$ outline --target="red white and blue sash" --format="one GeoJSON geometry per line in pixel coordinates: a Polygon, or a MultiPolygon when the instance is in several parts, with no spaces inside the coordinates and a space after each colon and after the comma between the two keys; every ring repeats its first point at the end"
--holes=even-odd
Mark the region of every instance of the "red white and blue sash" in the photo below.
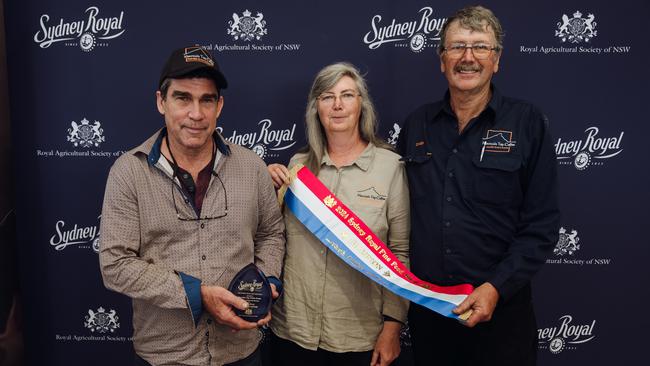
{"type": "Polygon", "coordinates": [[[328,248],[349,265],[377,283],[398,295],[450,318],[466,318],[453,313],[452,309],[462,302],[474,289],[470,284],[451,286],[438,286],[421,280],[411,273],[406,267],[370,229],[364,222],[332,193],[305,166],[298,166],[292,169],[291,183],[284,194],[284,202],[301,223],[328,248]]]}

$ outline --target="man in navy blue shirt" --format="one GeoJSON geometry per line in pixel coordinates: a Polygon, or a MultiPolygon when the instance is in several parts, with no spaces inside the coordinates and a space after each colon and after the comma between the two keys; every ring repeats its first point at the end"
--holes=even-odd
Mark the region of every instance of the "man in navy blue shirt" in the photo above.
{"type": "Polygon", "coordinates": [[[531,296],[530,282],[557,241],[559,220],[556,160],[546,118],[541,111],[529,103],[503,96],[491,83],[492,75],[498,71],[502,47],[503,31],[498,20],[490,10],[479,6],[463,8],[449,19],[442,30],[439,51],[442,72],[448,80],[449,88],[443,100],[420,107],[406,119],[397,147],[406,163],[411,199],[411,245],[410,252],[412,271],[422,279],[441,285],[472,283],[476,290],[453,311],[459,314],[471,309],[472,315],[463,323],[444,317],[412,303],[409,317],[416,365],[534,365],[536,361],[537,334],[531,296]]]}

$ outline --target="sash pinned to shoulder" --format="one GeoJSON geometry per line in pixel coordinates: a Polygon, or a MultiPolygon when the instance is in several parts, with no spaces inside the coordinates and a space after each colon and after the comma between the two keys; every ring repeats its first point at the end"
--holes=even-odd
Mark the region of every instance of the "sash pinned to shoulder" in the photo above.
{"type": "Polygon", "coordinates": [[[280,202],[284,199],[285,204],[302,224],[328,248],[349,265],[377,283],[398,295],[447,317],[463,320],[469,318],[470,312],[458,315],[451,311],[473,291],[473,286],[466,284],[451,286],[438,286],[424,281],[416,277],[367,226],[363,221],[322,184],[312,172],[302,165],[297,165],[291,169],[291,185],[282,187],[279,193],[280,202]]]}

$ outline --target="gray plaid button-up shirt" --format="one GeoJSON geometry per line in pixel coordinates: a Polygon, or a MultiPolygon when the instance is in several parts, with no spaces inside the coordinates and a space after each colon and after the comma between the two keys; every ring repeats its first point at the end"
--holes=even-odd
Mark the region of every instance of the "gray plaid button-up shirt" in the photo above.
{"type": "Polygon", "coordinates": [[[264,163],[256,154],[238,145],[226,143],[219,135],[214,136],[220,149],[213,171],[223,180],[225,191],[215,176],[211,178],[202,207],[201,217],[218,217],[228,207],[227,215],[219,218],[191,221],[178,220],[176,208],[181,216],[196,218],[196,213],[174,184],[171,166],[159,152],[163,129],[141,145],[118,158],[109,173],[104,200],[101,223],[100,265],[106,287],[131,297],[133,301],[134,346],[136,353],[153,365],[220,365],[241,359],[252,353],[258,345],[260,334],[258,329],[234,332],[212,320],[207,312],[202,311],[198,282],[225,287],[242,267],[253,262],[268,276],[279,277],[284,253],[283,223],[270,177],[264,163]],[[194,287],[188,285],[187,278],[195,280],[194,287]]]}

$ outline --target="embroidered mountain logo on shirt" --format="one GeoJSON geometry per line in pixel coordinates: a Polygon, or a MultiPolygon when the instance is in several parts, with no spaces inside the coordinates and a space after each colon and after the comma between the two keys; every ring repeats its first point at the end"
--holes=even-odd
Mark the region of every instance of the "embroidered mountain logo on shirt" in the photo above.
{"type": "Polygon", "coordinates": [[[516,141],[512,141],[512,132],[504,130],[488,130],[486,135],[483,139],[482,143],[485,152],[510,152],[512,147],[516,146],[516,141]]]}
{"type": "Polygon", "coordinates": [[[483,161],[484,153],[487,152],[507,153],[511,152],[511,147],[516,147],[516,141],[512,141],[512,132],[505,130],[487,130],[486,137],[482,138],[481,144],[482,146],[480,158],[480,161],[483,161]]]}
{"type": "Polygon", "coordinates": [[[375,188],[374,186],[361,191],[357,191],[357,196],[363,198],[367,198],[375,200],[384,201],[386,200],[387,196],[379,193],[375,188]]]}

